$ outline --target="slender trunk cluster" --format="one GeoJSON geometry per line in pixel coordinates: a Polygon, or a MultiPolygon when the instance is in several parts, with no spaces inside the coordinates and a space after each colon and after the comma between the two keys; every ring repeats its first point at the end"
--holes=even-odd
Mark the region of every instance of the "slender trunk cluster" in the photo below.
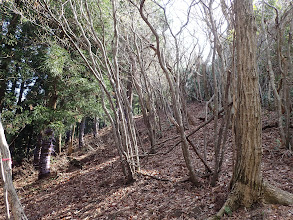
{"type": "MultiPolygon", "coordinates": [[[[138,154],[138,149],[135,130],[133,120],[133,115],[130,101],[127,95],[127,88],[122,84],[121,77],[119,59],[120,52],[119,49],[119,32],[117,24],[117,14],[116,1],[112,1],[113,34],[111,57],[106,46],[104,36],[101,36],[95,29],[91,11],[93,10],[87,1],[82,2],[79,8],[75,8],[75,2],[71,0],[66,3],[66,4],[72,12],[75,23],[74,27],[68,25],[68,19],[63,11],[64,9],[64,5],[59,9],[61,13],[55,14],[54,15],[52,10],[47,10],[52,19],[58,24],[69,40],[82,57],[86,65],[95,77],[96,78],[101,91],[101,99],[102,107],[112,125],[114,138],[121,160],[122,169],[128,182],[133,181],[136,172],[140,166],[138,154]],[[77,30],[81,35],[81,39],[77,39],[72,34],[77,30]],[[94,51],[97,47],[100,53],[98,58],[94,51]],[[61,19],[57,19],[58,14],[62,15],[61,19]],[[82,16],[80,16],[85,19],[80,19],[79,15],[80,11],[82,16]],[[109,102],[109,105],[104,104],[109,102]],[[110,109],[107,108],[110,104],[110,109]],[[86,53],[83,52],[85,48],[86,53]]],[[[103,19],[101,15],[100,21],[103,30],[104,32],[103,19]]],[[[44,8],[50,8],[44,1],[44,8]]]]}
{"type": "Polygon", "coordinates": [[[278,122],[280,137],[280,146],[292,150],[292,135],[290,130],[291,120],[292,120],[291,113],[292,109],[292,104],[290,96],[290,84],[292,84],[292,60],[291,55],[292,35],[292,15],[291,17],[288,15],[293,13],[293,7],[292,5],[286,10],[281,14],[279,10],[274,6],[262,0],[262,16],[261,25],[263,33],[265,51],[266,53],[267,70],[269,74],[269,81],[268,100],[270,104],[271,88],[275,99],[275,105],[277,110],[278,116],[278,122]],[[273,22],[274,37],[272,42],[269,42],[269,31],[270,22],[266,21],[267,19],[264,14],[264,9],[267,7],[271,9],[275,12],[275,18],[273,22]],[[273,59],[270,46],[272,43],[276,43],[276,47],[277,69],[273,64],[272,57],[273,59]],[[285,25],[287,25],[288,32],[288,39],[286,43],[283,36],[285,31],[285,25]],[[276,78],[280,78],[278,87],[276,85],[277,81],[276,78]],[[285,45],[287,44],[285,49],[285,45]]]}
{"type": "MultiPolygon", "coordinates": [[[[189,172],[190,181],[197,186],[200,185],[194,169],[192,163],[188,148],[188,142],[186,138],[182,114],[182,103],[180,99],[180,95],[179,82],[180,84],[179,69],[177,65],[177,71],[175,75],[176,82],[171,75],[173,70],[168,70],[165,62],[164,55],[161,51],[160,39],[158,34],[144,13],[144,5],[145,1],[142,0],[138,8],[141,16],[144,21],[149,27],[155,37],[156,41],[156,53],[160,66],[164,73],[170,89],[170,93],[172,102],[172,108],[176,122],[175,123],[176,127],[180,134],[181,140],[182,141],[181,146],[183,154],[184,159],[189,172]]],[[[177,46],[176,52],[177,62],[178,60],[179,53],[177,46]]],[[[173,34],[176,45],[178,46],[176,42],[177,42],[176,38],[173,34]]]]}
{"type": "Polygon", "coordinates": [[[138,44],[137,39],[136,33],[134,33],[133,39],[136,50],[137,60],[136,60],[134,55],[130,52],[129,56],[131,68],[132,80],[138,96],[141,109],[143,117],[144,123],[147,127],[148,135],[151,145],[150,150],[150,154],[155,152],[156,137],[155,126],[156,128],[155,109],[156,109],[153,103],[153,95],[154,91],[151,91],[151,87],[147,76],[145,68],[145,64],[141,53],[142,53],[141,49],[138,44]],[[138,72],[138,66],[140,71],[142,80],[139,79],[138,72]],[[144,82],[144,86],[143,84],[138,82],[144,82]]]}

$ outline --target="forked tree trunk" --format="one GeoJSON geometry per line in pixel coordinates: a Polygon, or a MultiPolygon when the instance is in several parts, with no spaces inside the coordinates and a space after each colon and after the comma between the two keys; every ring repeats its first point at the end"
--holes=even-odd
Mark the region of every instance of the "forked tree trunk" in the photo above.
{"type": "Polygon", "coordinates": [[[12,165],[11,167],[12,162],[8,144],[7,143],[2,125],[1,120],[0,122],[0,159],[1,177],[3,184],[4,200],[6,208],[7,214],[6,218],[10,220],[9,206],[9,202],[11,203],[11,207],[12,217],[17,220],[27,220],[27,218],[25,214],[22,206],[15,190],[12,179],[12,165]]]}
{"type": "Polygon", "coordinates": [[[214,171],[213,175],[211,179],[211,185],[214,186],[218,180],[219,175],[222,165],[224,155],[225,151],[225,147],[228,134],[228,129],[230,125],[231,115],[231,109],[229,106],[229,90],[231,78],[231,73],[229,70],[227,73],[226,87],[225,90],[224,99],[223,104],[224,102],[224,116],[219,129],[218,136],[217,145],[215,148],[215,162],[214,171]]]}

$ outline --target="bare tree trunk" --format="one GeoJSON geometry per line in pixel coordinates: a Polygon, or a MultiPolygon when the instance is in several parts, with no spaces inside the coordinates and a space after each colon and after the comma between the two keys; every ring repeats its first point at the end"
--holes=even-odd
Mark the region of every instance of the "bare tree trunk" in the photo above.
{"type": "MultiPolygon", "coordinates": [[[[6,83],[7,83],[5,78],[2,80],[0,80],[0,113],[1,113],[4,106],[4,99],[6,92],[6,83]]],[[[1,65],[1,67],[0,65],[1,69],[3,69],[2,67],[5,65],[1,65]]],[[[2,76],[1,77],[2,79],[2,76]]]]}
{"type": "MultiPolygon", "coordinates": [[[[223,46],[221,43],[213,13],[213,6],[214,0],[209,0],[208,7],[202,0],[201,2],[204,7],[205,15],[208,18],[206,22],[211,31],[213,38],[211,41],[212,45],[212,74],[213,78],[214,100],[214,106],[213,111],[215,119],[214,124],[214,170],[213,175],[211,181],[211,185],[214,186],[218,180],[218,176],[220,171],[222,158],[224,149],[222,141],[225,142],[228,127],[224,127],[230,119],[230,114],[227,118],[226,114],[230,112],[230,108],[228,108],[229,87],[227,86],[230,82],[230,75],[227,75],[227,80],[225,80],[225,74],[229,72],[226,66],[226,61],[224,55],[223,46]],[[223,104],[221,100],[224,100],[226,106],[225,108],[225,118],[222,122],[222,125],[219,129],[218,122],[218,112],[222,105],[223,104]],[[215,73],[217,69],[218,74],[215,73]]],[[[222,10],[228,23],[230,22],[229,15],[227,11],[227,7],[224,1],[221,1],[222,10]]]]}
{"type": "Polygon", "coordinates": [[[207,64],[205,63],[203,63],[202,68],[203,82],[204,94],[203,96],[206,101],[209,97],[208,87],[207,80],[207,64]]]}
{"type": "Polygon", "coordinates": [[[53,152],[54,145],[53,140],[54,142],[54,134],[52,129],[50,128],[49,128],[45,130],[43,135],[42,138],[41,152],[40,156],[39,167],[39,179],[45,178],[46,177],[50,175],[50,161],[52,150],[53,152]]]}
{"type": "MultiPolygon", "coordinates": [[[[21,82],[20,88],[19,95],[17,103],[17,106],[20,107],[21,105],[23,95],[24,91],[24,87],[25,83],[23,79],[21,82]]],[[[20,114],[21,112],[21,108],[19,108],[16,110],[16,114],[20,114]]],[[[15,67],[18,69],[19,69],[19,67],[15,67]]]]}
{"type": "Polygon", "coordinates": [[[81,123],[80,121],[79,132],[79,148],[85,147],[84,146],[84,135],[85,129],[86,117],[83,117],[81,123]]]}
{"type": "Polygon", "coordinates": [[[27,220],[27,218],[25,214],[22,206],[15,190],[12,179],[12,165],[11,167],[12,162],[8,144],[7,143],[2,125],[1,120],[0,123],[0,156],[1,174],[3,185],[4,198],[7,214],[7,219],[10,219],[9,206],[9,199],[11,203],[11,209],[13,218],[17,220],[27,220]]]}
{"type": "Polygon", "coordinates": [[[275,76],[272,63],[271,60],[269,44],[268,40],[267,33],[264,22],[264,18],[262,15],[262,28],[264,32],[264,40],[266,51],[267,60],[269,73],[270,80],[270,84],[272,87],[272,88],[276,102],[277,109],[278,115],[279,126],[279,130],[281,138],[281,141],[284,146],[285,142],[285,134],[283,124],[282,104],[282,101],[280,96],[275,85],[275,76]]]}
{"type": "Polygon", "coordinates": [[[284,90],[284,94],[285,104],[284,102],[285,108],[285,139],[285,145],[287,149],[292,150],[293,150],[293,147],[291,142],[293,142],[292,131],[290,131],[290,127],[292,118],[291,107],[292,109],[292,104],[290,96],[290,84],[293,85],[293,80],[291,79],[293,72],[292,60],[291,53],[291,46],[288,45],[292,45],[293,25],[293,18],[290,23],[290,26],[288,40],[287,56],[286,65],[287,67],[285,71],[284,90]]]}
{"type": "Polygon", "coordinates": [[[235,139],[237,152],[236,164],[234,168],[232,181],[231,182],[235,192],[234,196],[237,201],[235,204],[244,205],[245,207],[249,207],[255,202],[259,201],[261,190],[262,181],[261,168],[261,157],[262,153],[261,146],[261,111],[258,84],[258,75],[256,69],[256,26],[253,13],[252,2],[249,0],[236,0],[235,4],[236,22],[236,33],[237,63],[238,82],[237,87],[238,90],[235,131],[235,139]]]}
{"type": "Polygon", "coordinates": [[[219,155],[220,149],[218,145],[219,140],[218,125],[218,121],[219,101],[219,86],[217,81],[216,72],[216,66],[215,68],[216,62],[216,58],[217,48],[219,47],[217,30],[215,26],[215,22],[214,21],[212,8],[213,0],[210,0],[208,8],[208,15],[210,22],[211,27],[211,31],[213,35],[213,39],[212,64],[212,74],[213,80],[214,96],[214,108],[213,112],[214,116],[214,145],[214,156],[215,160],[214,165],[214,172],[213,177],[211,181],[211,185],[214,186],[216,183],[218,177],[219,161],[219,155]]]}
{"type": "Polygon", "coordinates": [[[127,96],[131,109],[132,109],[133,99],[133,77],[131,73],[129,71],[127,78],[126,92],[127,96]]]}
{"type": "Polygon", "coordinates": [[[40,157],[42,142],[42,133],[40,132],[37,137],[37,141],[34,151],[34,159],[33,164],[35,169],[38,170],[39,170],[39,165],[40,157]]]}
{"type": "Polygon", "coordinates": [[[145,72],[145,68],[142,55],[141,56],[141,51],[138,45],[136,37],[136,33],[134,33],[134,46],[135,44],[137,58],[141,73],[145,83],[145,88],[147,95],[146,100],[145,102],[144,96],[142,90],[142,85],[139,84],[138,79],[137,68],[137,64],[134,55],[130,52],[129,56],[132,75],[132,80],[138,96],[141,109],[143,116],[143,120],[145,125],[146,125],[148,132],[148,134],[151,145],[150,153],[155,153],[155,148],[154,150],[156,140],[155,138],[154,121],[155,123],[154,114],[154,110],[150,105],[151,100],[150,93],[150,89],[148,85],[148,82],[147,77],[145,72]]]}
{"type": "MultiPolygon", "coordinates": [[[[204,130],[204,158],[206,162],[207,160],[207,128],[205,125],[204,130]]],[[[209,105],[212,101],[214,97],[213,95],[210,100],[206,102],[205,111],[205,124],[208,120],[208,112],[209,108],[208,107],[209,105]]]]}
{"type": "Polygon", "coordinates": [[[202,66],[203,81],[204,93],[204,97],[207,101],[210,97],[208,86],[208,77],[207,64],[210,59],[210,58],[212,54],[212,50],[211,48],[207,58],[206,59],[202,66]]]}
{"type": "Polygon", "coordinates": [[[69,134],[68,148],[67,153],[69,155],[71,155],[72,154],[74,150],[73,149],[73,143],[75,134],[75,130],[76,126],[74,123],[73,128],[72,126],[69,134]]]}
{"type": "Polygon", "coordinates": [[[198,96],[199,101],[202,101],[203,100],[202,96],[202,92],[201,83],[200,77],[196,72],[195,74],[195,84],[197,84],[198,96]]]}
{"type": "MultiPolygon", "coordinates": [[[[186,86],[186,77],[184,76],[180,83],[180,88],[179,86],[180,93],[180,97],[179,97],[181,101],[182,105],[182,109],[183,123],[185,120],[186,124],[188,130],[189,128],[189,120],[187,106],[187,98],[185,84],[186,86]]],[[[190,116],[192,117],[191,114],[190,116]]]]}
{"type": "MultiPolygon", "coordinates": [[[[216,52],[217,38],[215,34],[214,35],[213,55],[212,58],[212,73],[213,77],[214,93],[214,109],[213,113],[215,118],[214,121],[214,156],[215,160],[214,167],[214,174],[211,183],[212,186],[214,186],[216,182],[218,175],[217,176],[218,170],[219,158],[219,154],[220,150],[218,144],[219,139],[218,130],[218,118],[219,102],[219,98],[218,94],[219,94],[216,76],[215,71],[215,60],[216,52]]],[[[213,29],[213,33],[214,32],[217,30],[213,29]]]]}
{"type": "Polygon", "coordinates": [[[99,119],[96,115],[94,118],[93,127],[93,134],[95,138],[98,136],[99,124],[99,119]]]}
{"type": "MultiPolygon", "coordinates": [[[[120,159],[120,163],[122,171],[124,175],[128,182],[132,182],[134,180],[131,171],[129,163],[126,161],[126,157],[123,151],[121,138],[120,137],[118,133],[118,127],[117,120],[114,121],[110,113],[105,104],[104,95],[106,92],[103,87],[103,89],[101,91],[101,99],[102,107],[104,110],[111,123],[113,131],[114,131],[113,134],[114,139],[118,152],[120,159]]],[[[115,117],[117,117],[116,114],[115,117]]]]}
{"type": "Polygon", "coordinates": [[[61,154],[62,150],[62,134],[59,134],[58,139],[58,154],[61,154]]]}
{"type": "Polygon", "coordinates": [[[225,145],[227,138],[228,131],[230,123],[231,115],[231,109],[229,106],[229,90],[231,78],[231,73],[229,70],[227,73],[226,86],[224,96],[224,116],[219,129],[218,136],[217,145],[215,148],[215,163],[213,177],[212,175],[211,185],[214,186],[218,180],[218,178],[221,168],[225,150],[225,145]]]}

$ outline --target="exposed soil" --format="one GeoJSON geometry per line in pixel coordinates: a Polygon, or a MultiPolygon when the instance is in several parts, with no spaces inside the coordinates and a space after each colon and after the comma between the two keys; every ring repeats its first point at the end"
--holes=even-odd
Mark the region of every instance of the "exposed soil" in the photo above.
{"type": "MultiPolygon", "coordinates": [[[[69,159],[65,154],[52,158],[52,177],[42,180],[37,180],[37,173],[30,164],[25,164],[21,167],[15,168],[14,173],[15,178],[14,182],[28,218],[32,220],[41,219],[156,219],[204,219],[216,213],[222,206],[229,192],[228,187],[232,172],[232,157],[233,153],[231,131],[226,145],[227,148],[219,181],[215,187],[209,186],[209,177],[205,177],[205,168],[191,148],[190,149],[193,159],[193,164],[200,177],[201,187],[194,187],[188,180],[188,175],[181,151],[180,145],[173,147],[178,140],[175,127],[165,120],[162,125],[163,133],[158,143],[170,138],[172,139],[159,146],[155,155],[141,158],[142,173],[134,183],[126,185],[120,168],[118,154],[113,142],[110,128],[106,128],[100,131],[100,135],[97,139],[90,135],[86,136],[86,147],[81,150],[77,150],[69,159]]],[[[273,126],[263,130],[263,176],[271,183],[293,194],[293,153],[279,147],[279,137],[277,128],[273,126]]],[[[293,206],[287,206],[259,204],[250,209],[239,209],[222,219],[279,219],[293,219],[293,206]]],[[[197,126],[189,126],[187,134],[203,122],[198,118],[204,115],[204,104],[191,104],[189,109],[197,126]]],[[[136,120],[140,141],[145,151],[149,151],[149,144],[147,134],[142,118],[137,118],[136,120]]],[[[212,161],[213,155],[213,122],[206,126],[208,145],[207,159],[209,166],[213,167],[212,161]]],[[[204,128],[192,136],[191,140],[198,148],[203,156],[204,128]]],[[[263,125],[274,124],[276,117],[272,112],[264,111],[263,116],[263,125]]],[[[5,219],[4,201],[0,200],[0,219],[5,219]]]]}

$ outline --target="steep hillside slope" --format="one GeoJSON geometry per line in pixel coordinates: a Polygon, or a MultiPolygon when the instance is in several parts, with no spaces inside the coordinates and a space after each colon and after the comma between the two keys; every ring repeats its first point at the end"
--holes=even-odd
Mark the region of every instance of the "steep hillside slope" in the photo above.
{"type": "MultiPolygon", "coordinates": [[[[26,164],[21,168],[15,168],[15,184],[28,217],[32,220],[41,219],[155,219],[203,219],[215,213],[222,205],[227,195],[229,182],[232,172],[232,144],[233,140],[230,132],[227,145],[227,152],[224,159],[224,163],[219,182],[216,187],[209,186],[209,177],[204,177],[205,169],[203,165],[191,149],[194,166],[200,177],[202,186],[198,188],[194,187],[187,179],[187,172],[182,155],[180,145],[175,146],[177,133],[174,127],[164,120],[162,137],[158,142],[168,139],[170,140],[158,146],[156,154],[143,157],[141,162],[143,166],[141,174],[133,184],[125,185],[122,173],[120,169],[118,154],[114,146],[110,128],[106,128],[100,131],[100,135],[97,139],[90,135],[86,135],[86,148],[75,152],[70,159],[65,155],[52,157],[53,175],[49,178],[38,182],[37,174],[30,165],[26,164]]],[[[278,148],[278,136],[277,128],[268,126],[263,132],[263,174],[266,179],[285,190],[293,192],[293,166],[292,153],[278,148]]],[[[259,205],[250,210],[241,209],[223,219],[293,219],[293,207],[288,207],[276,205],[259,205]]],[[[190,131],[203,122],[198,117],[203,115],[204,108],[203,104],[191,104],[189,109],[197,126],[190,126],[190,131]]],[[[142,118],[137,117],[136,121],[140,136],[140,142],[146,151],[150,148],[142,118]]],[[[212,123],[207,126],[208,152],[208,165],[212,167],[213,132],[212,123]]],[[[203,138],[203,129],[192,136],[192,140],[202,154],[203,138]]],[[[275,119],[273,113],[265,112],[263,125],[272,125],[275,119]]],[[[1,199],[0,219],[4,219],[4,206],[1,199]]]]}

